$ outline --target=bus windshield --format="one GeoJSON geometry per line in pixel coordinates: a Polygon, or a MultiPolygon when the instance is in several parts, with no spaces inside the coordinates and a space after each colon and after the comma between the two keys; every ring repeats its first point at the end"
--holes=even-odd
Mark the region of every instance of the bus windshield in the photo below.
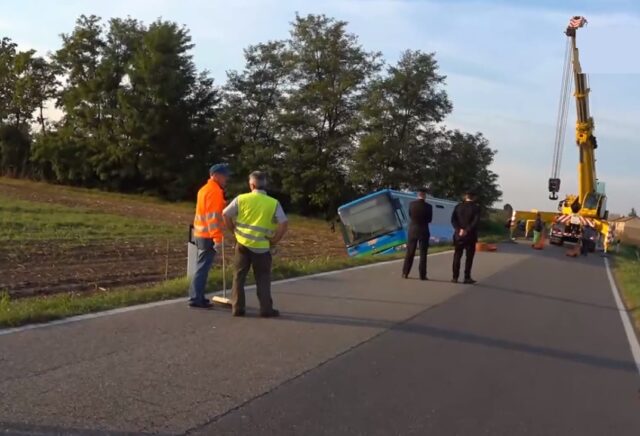
{"type": "Polygon", "coordinates": [[[354,205],[341,208],[339,211],[340,218],[343,224],[343,228],[344,238],[347,246],[355,245],[401,228],[390,199],[389,195],[379,195],[354,205]]]}

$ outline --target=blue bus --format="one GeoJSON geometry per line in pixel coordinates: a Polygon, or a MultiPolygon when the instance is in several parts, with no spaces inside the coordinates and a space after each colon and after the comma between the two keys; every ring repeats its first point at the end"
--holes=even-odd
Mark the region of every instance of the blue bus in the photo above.
{"type": "MultiPolygon", "coordinates": [[[[341,223],[341,227],[347,251],[350,256],[363,256],[394,253],[405,249],[409,219],[409,204],[418,198],[415,193],[385,189],[365,196],[343,205],[338,208],[338,213],[341,223]]],[[[452,241],[453,231],[451,224],[451,216],[454,208],[457,203],[452,201],[428,197],[426,201],[433,206],[433,218],[430,228],[432,244],[440,244],[452,241]]]]}

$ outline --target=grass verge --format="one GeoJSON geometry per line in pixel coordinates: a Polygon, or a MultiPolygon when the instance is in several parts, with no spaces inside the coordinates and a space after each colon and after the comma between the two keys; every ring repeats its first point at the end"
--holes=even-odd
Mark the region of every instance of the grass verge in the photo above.
{"type": "MultiPolygon", "coordinates": [[[[110,291],[87,294],[64,294],[11,300],[6,293],[0,296],[0,327],[14,327],[26,324],[45,322],[73,316],[168,299],[186,297],[188,282],[185,277],[164,282],[148,288],[124,288],[110,291]]],[[[273,280],[290,278],[393,260],[402,259],[403,253],[394,255],[371,257],[357,259],[351,258],[336,259],[335,257],[320,258],[302,261],[286,261],[275,263],[273,273],[273,280]]],[[[222,289],[222,271],[214,268],[209,275],[208,289],[222,289]]],[[[448,250],[448,246],[430,247],[430,254],[448,250]]],[[[231,272],[228,268],[227,277],[231,277],[231,272]]]]}
{"type": "Polygon", "coordinates": [[[629,246],[623,246],[613,260],[613,268],[616,281],[622,292],[625,303],[634,321],[637,331],[640,332],[640,260],[637,254],[640,250],[629,246]]]}

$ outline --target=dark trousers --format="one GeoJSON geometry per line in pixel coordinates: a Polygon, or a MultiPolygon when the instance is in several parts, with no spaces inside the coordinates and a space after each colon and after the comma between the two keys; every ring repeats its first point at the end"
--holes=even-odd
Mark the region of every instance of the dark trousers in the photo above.
{"type": "Polygon", "coordinates": [[[590,239],[586,238],[582,238],[580,242],[580,251],[581,255],[586,256],[587,256],[590,248],[590,244],[593,242],[590,239]]]}
{"type": "Polygon", "coordinates": [[[419,273],[421,279],[426,278],[427,272],[427,255],[429,244],[429,239],[424,239],[411,238],[407,242],[406,254],[403,267],[403,275],[408,275],[411,271],[418,244],[420,248],[419,273]]]}
{"type": "Polygon", "coordinates": [[[460,272],[462,254],[466,251],[465,264],[464,279],[471,279],[471,273],[476,247],[476,242],[457,242],[454,247],[453,270],[453,278],[458,279],[460,272]]]}
{"type": "Polygon", "coordinates": [[[209,238],[195,238],[195,244],[197,247],[197,261],[196,270],[192,278],[189,288],[189,293],[190,301],[194,303],[203,303],[206,301],[205,292],[206,285],[209,271],[213,263],[216,252],[214,248],[213,240],[209,238]]]}
{"type": "Polygon", "coordinates": [[[270,252],[262,253],[256,253],[252,251],[240,244],[236,244],[234,262],[234,272],[231,301],[234,311],[245,309],[246,304],[244,287],[249,270],[253,267],[254,276],[256,281],[257,293],[260,306],[260,312],[265,313],[273,310],[273,304],[271,296],[271,276],[272,258],[270,252]]]}

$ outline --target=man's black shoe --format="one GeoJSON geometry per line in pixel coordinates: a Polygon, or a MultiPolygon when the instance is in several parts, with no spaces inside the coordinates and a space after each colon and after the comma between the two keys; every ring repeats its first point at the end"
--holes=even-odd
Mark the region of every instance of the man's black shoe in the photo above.
{"type": "Polygon", "coordinates": [[[213,306],[211,302],[207,300],[206,300],[202,302],[189,302],[189,307],[194,308],[207,309],[211,309],[213,306]]]}
{"type": "Polygon", "coordinates": [[[232,316],[237,317],[244,317],[246,313],[245,310],[246,309],[241,309],[237,310],[232,310],[232,316]]]}
{"type": "Polygon", "coordinates": [[[423,281],[427,281],[429,280],[428,277],[424,276],[426,277],[422,277],[419,279],[423,281]]]}
{"type": "Polygon", "coordinates": [[[476,283],[478,282],[470,278],[464,280],[464,284],[471,284],[471,285],[476,283]]]}
{"type": "Polygon", "coordinates": [[[408,274],[404,274],[403,272],[402,277],[404,279],[408,279],[408,274]]]}
{"type": "Polygon", "coordinates": [[[456,278],[452,278],[451,282],[454,283],[458,283],[458,279],[456,278]]]}
{"type": "Polygon", "coordinates": [[[280,315],[279,311],[275,309],[272,309],[272,310],[264,312],[260,312],[260,317],[266,318],[279,317],[280,315]]]}

